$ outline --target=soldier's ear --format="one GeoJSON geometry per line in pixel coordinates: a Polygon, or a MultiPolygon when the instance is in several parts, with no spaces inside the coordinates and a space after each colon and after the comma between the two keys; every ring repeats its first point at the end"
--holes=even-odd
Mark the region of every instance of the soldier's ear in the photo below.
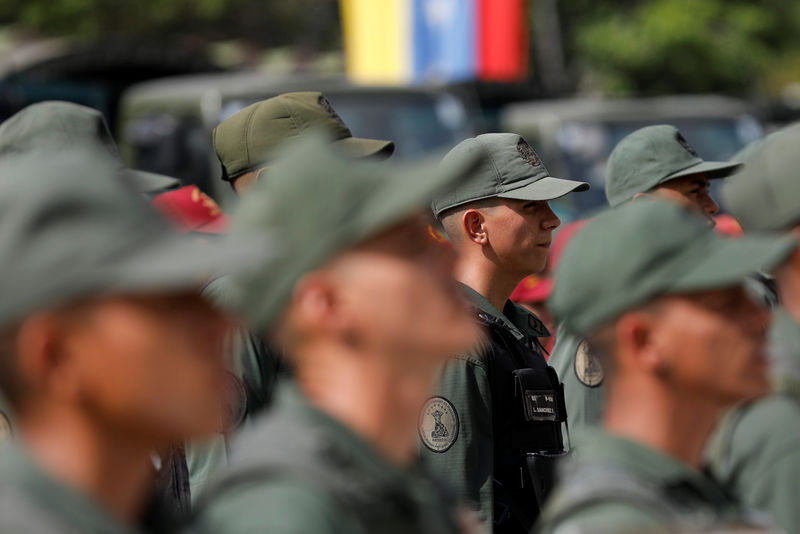
{"type": "Polygon", "coordinates": [[[621,316],[614,326],[617,352],[615,359],[618,366],[622,369],[626,368],[649,372],[657,372],[662,365],[660,353],[656,350],[656,346],[653,342],[653,336],[655,324],[653,315],[637,311],[632,311],[621,316]]]}
{"type": "Polygon", "coordinates": [[[19,326],[16,343],[16,362],[20,380],[31,395],[30,397],[66,400],[75,396],[80,387],[80,361],[71,349],[66,325],[55,313],[41,312],[29,317],[19,326]]]}
{"type": "Polygon", "coordinates": [[[462,215],[461,220],[461,224],[462,230],[467,239],[475,243],[483,245],[488,243],[488,236],[485,224],[485,217],[483,213],[476,209],[466,209],[462,215]]]}

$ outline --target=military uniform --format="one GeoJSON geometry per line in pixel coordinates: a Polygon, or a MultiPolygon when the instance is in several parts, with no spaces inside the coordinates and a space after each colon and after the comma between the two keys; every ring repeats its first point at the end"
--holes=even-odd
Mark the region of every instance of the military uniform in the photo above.
{"type": "MultiPolygon", "coordinates": [[[[777,524],[788,532],[800,532],[800,512],[796,500],[800,487],[800,324],[782,308],[775,311],[769,335],[772,377],[774,394],[744,405],[728,414],[719,426],[707,450],[707,455],[711,469],[719,479],[730,485],[735,494],[747,505],[761,509],[771,514],[777,524]]],[[[786,231],[800,223],[797,182],[799,126],[795,125],[772,135],[741,156],[746,162],[745,171],[727,181],[722,191],[723,199],[746,232],[786,231]]]]}
{"type": "Polygon", "coordinates": [[[74,534],[83,533],[112,534],[134,534],[142,531],[124,525],[111,516],[95,502],[79,492],[51,478],[37,467],[24,451],[14,445],[7,445],[0,452],[0,534],[74,534]]]}
{"type": "MultiPolygon", "coordinates": [[[[230,469],[210,485],[195,506],[197,529],[210,532],[400,532],[447,533],[459,531],[453,500],[417,471],[397,466],[370,442],[323,409],[312,406],[298,386],[288,380],[280,385],[274,406],[245,428],[231,446],[230,469]]],[[[337,156],[325,138],[308,136],[289,148],[244,199],[234,217],[233,229],[246,235],[265,232],[279,236],[286,249],[268,267],[236,276],[226,291],[231,303],[247,321],[252,331],[268,332],[288,306],[298,281],[307,273],[321,269],[329,259],[416,214],[435,192],[460,180],[475,163],[475,158],[449,171],[429,166],[398,169],[386,164],[355,163],[337,156]],[[297,210],[298,204],[308,201],[312,191],[319,204],[312,218],[297,210]]]]}
{"type": "Polygon", "coordinates": [[[612,533],[702,531],[720,527],[759,526],[759,520],[746,514],[723,487],[701,472],[662,452],[633,441],[609,434],[600,429],[586,429],[578,439],[578,451],[569,465],[565,466],[558,488],[554,491],[536,530],[539,534],[562,533],[612,533]]]}
{"type": "Polygon", "coordinates": [[[548,362],[556,371],[564,385],[566,409],[569,416],[570,429],[574,432],[580,432],[583,428],[596,426],[602,424],[604,397],[603,385],[605,377],[605,373],[601,362],[592,352],[587,342],[581,338],[570,333],[565,326],[559,326],[558,335],[553,351],[548,362]]]}
{"type": "MultiPolygon", "coordinates": [[[[569,244],[555,272],[557,282],[549,302],[550,309],[562,320],[570,332],[585,337],[615,326],[617,320],[630,311],[638,310],[663,295],[683,295],[708,289],[743,288],[745,277],[761,267],[771,269],[783,263],[798,248],[795,240],[787,236],[732,240],[716,235],[702,218],[674,203],[642,199],[598,215],[569,244]]],[[[765,523],[760,518],[744,513],[733,498],[706,473],[689,464],[684,458],[644,442],[613,433],[617,426],[606,429],[587,428],[575,433],[576,448],[543,512],[537,533],[596,533],[700,531],[748,526],[761,529],[765,523]]],[[[647,404],[652,413],[636,413],[636,417],[659,417],[662,428],[668,431],[673,424],[668,410],[660,411],[647,404]]],[[[618,377],[631,385],[639,378],[633,373],[618,377]]],[[[637,410],[636,399],[627,399],[626,411],[637,410]]],[[[707,436],[696,434],[685,438],[701,442],[707,436]]],[[[692,414],[683,412],[682,426],[691,420],[692,414]]],[[[682,370],[676,366],[673,375],[680,375],[682,370]]],[[[721,398],[705,407],[715,407],[721,398]]],[[[625,400],[618,399],[618,408],[625,400]]]]}
{"type": "MultiPolygon", "coordinates": [[[[287,372],[278,354],[261,337],[240,326],[230,337],[232,359],[230,368],[228,405],[226,410],[229,416],[219,433],[205,440],[187,443],[186,448],[186,460],[190,478],[190,489],[191,499],[194,503],[209,480],[227,467],[228,438],[241,429],[256,415],[270,404],[278,376],[287,372]]],[[[229,279],[223,276],[212,281],[204,288],[203,295],[225,308],[230,307],[227,302],[229,279]]]]}
{"type": "MultiPolygon", "coordinates": [[[[349,129],[332,107],[324,95],[317,92],[291,92],[252,104],[221,123],[214,129],[213,144],[222,169],[222,179],[231,182],[244,174],[259,170],[276,158],[278,147],[315,129],[328,133],[334,145],[348,155],[355,158],[388,158],[394,151],[394,142],[353,137],[349,129]]],[[[241,327],[232,335],[232,395],[230,399],[232,417],[223,432],[202,442],[192,442],[187,445],[187,463],[190,475],[191,497],[194,502],[210,478],[226,466],[228,444],[227,436],[239,429],[260,411],[269,405],[278,376],[289,372],[280,354],[259,335],[241,327]],[[237,390],[244,392],[244,397],[238,395],[237,390]]],[[[229,306],[229,280],[224,276],[211,282],[204,290],[204,294],[225,308],[229,306]]]]}
{"type": "Polygon", "coordinates": [[[196,525],[202,532],[326,532],[359,533],[385,532],[458,533],[456,501],[445,499],[440,488],[416,472],[399,469],[385,460],[375,449],[352,431],[326,414],[312,407],[292,383],[282,383],[274,408],[234,445],[230,471],[220,480],[210,485],[207,493],[197,505],[202,511],[196,525]]]}
{"type": "MultiPolygon", "coordinates": [[[[464,287],[478,320],[485,328],[487,336],[484,345],[473,353],[455,357],[446,367],[436,395],[429,401],[420,417],[420,434],[423,460],[431,471],[458,488],[462,495],[476,505],[494,532],[529,532],[553,481],[554,461],[566,452],[561,425],[567,420],[562,387],[554,370],[546,364],[539,338],[550,335],[541,321],[523,307],[508,300],[502,312],[472,288],[464,287]]],[[[474,154],[483,155],[482,164],[463,183],[434,199],[431,209],[440,220],[453,208],[466,207],[477,201],[494,198],[534,201],[546,201],[589,188],[588,184],[552,177],[534,150],[521,136],[511,133],[483,134],[463,141],[447,154],[440,165],[446,167],[474,154]]]]}
{"type": "MultiPolygon", "coordinates": [[[[609,156],[605,191],[609,206],[616,207],[630,201],[638,194],[647,192],[669,181],[701,172],[709,179],[725,178],[743,167],[739,162],[704,161],[675,127],[668,125],[656,125],[639,129],[622,139],[609,156]]],[[[564,383],[566,402],[571,428],[576,432],[602,424],[604,396],[604,372],[602,364],[585,341],[560,326],[558,338],[549,362],[556,370],[564,383]]]]}
{"type": "Polygon", "coordinates": [[[432,472],[439,474],[467,492],[465,497],[480,505],[490,524],[505,525],[510,522],[517,528],[523,529],[533,522],[539,496],[528,473],[526,453],[534,452],[557,457],[565,451],[560,423],[566,419],[563,403],[563,391],[555,373],[545,362],[538,338],[549,336],[549,332],[537,318],[523,307],[508,300],[502,313],[479,294],[467,286],[462,288],[474,306],[476,318],[486,327],[488,334],[485,346],[476,352],[456,357],[446,368],[436,395],[427,406],[437,405],[447,416],[438,418],[429,409],[422,412],[420,429],[423,461],[432,472]],[[535,376],[538,399],[542,402],[542,412],[534,419],[526,420],[514,374],[518,370],[528,371],[535,376]],[[443,421],[445,435],[438,439],[432,436],[438,420],[443,421]]]}

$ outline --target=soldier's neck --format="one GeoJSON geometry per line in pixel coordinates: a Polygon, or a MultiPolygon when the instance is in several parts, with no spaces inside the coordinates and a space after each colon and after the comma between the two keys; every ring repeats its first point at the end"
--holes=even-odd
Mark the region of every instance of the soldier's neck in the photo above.
{"type": "Polygon", "coordinates": [[[643,444],[672,456],[695,468],[700,468],[706,442],[712,432],[720,414],[719,407],[688,396],[681,398],[664,391],[651,382],[631,381],[615,381],[607,391],[604,425],[607,431],[643,444]]]}
{"type": "Polygon", "coordinates": [[[19,420],[19,434],[22,444],[36,465],[49,476],[65,485],[89,496],[98,503],[113,517],[125,524],[133,525],[139,523],[142,512],[151,494],[154,472],[151,454],[153,450],[151,444],[138,441],[118,429],[101,428],[90,418],[69,409],[38,411],[19,420]]]}
{"type": "Polygon", "coordinates": [[[336,348],[316,350],[318,356],[314,365],[297,366],[295,373],[297,385],[311,404],[332,417],[361,437],[392,463],[403,466],[413,463],[417,453],[416,439],[417,417],[427,395],[421,395],[416,408],[414,399],[404,398],[403,391],[412,388],[418,388],[420,380],[414,380],[414,384],[407,384],[408,380],[374,362],[381,360],[363,354],[359,355],[340,353],[336,356],[336,348]]]}
{"type": "Polygon", "coordinates": [[[454,274],[456,280],[470,287],[489,301],[498,311],[502,312],[509,297],[521,280],[520,276],[504,272],[494,263],[483,258],[471,258],[461,257],[457,263],[454,274]]]}

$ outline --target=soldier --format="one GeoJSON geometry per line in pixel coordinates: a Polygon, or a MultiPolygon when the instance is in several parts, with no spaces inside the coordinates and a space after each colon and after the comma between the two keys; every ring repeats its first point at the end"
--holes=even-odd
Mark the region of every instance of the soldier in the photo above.
{"type": "MultiPolygon", "coordinates": [[[[213,144],[222,168],[222,179],[229,182],[237,194],[242,194],[256,183],[278,153],[278,147],[317,128],[326,132],[338,150],[352,158],[388,158],[394,150],[394,142],[355,138],[325,97],[320,92],[295,92],[280,95],[251,105],[221,123],[214,129],[213,144]]],[[[268,345],[260,335],[241,329],[232,336],[233,354],[232,375],[241,394],[240,399],[231,406],[231,411],[239,415],[226,430],[224,435],[217,436],[203,443],[192,443],[187,446],[187,460],[191,481],[192,500],[199,495],[209,478],[225,467],[227,459],[227,437],[244,425],[257,413],[269,405],[278,376],[287,372],[278,351],[268,345]]],[[[224,306],[229,298],[228,277],[219,277],[207,286],[205,294],[224,306]]]]}
{"type": "Polygon", "coordinates": [[[321,92],[290,92],[250,105],[219,124],[214,130],[213,139],[214,149],[222,167],[222,179],[230,183],[238,195],[256,183],[276,153],[276,148],[290,140],[316,129],[327,131],[338,150],[350,157],[358,159],[372,157],[382,159],[390,157],[394,150],[394,142],[353,137],[350,130],[321,92]]]}
{"type": "Polygon", "coordinates": [[[431,205],[459,256],[456,279],[471,304],[472,314],[487,330],[486,338],[481,347],[452,359],[445,369],[436,396],[429,400],[421,416],[420,427],[423,459],[430,469],[462,491],[463,496],[476,505],[494,532],[529,532],[549,487],[553,459],[565,451],[560,425],[565,419],[562,388],[554,371],[546,364],[538,338],[550,335],[540,320],[524,308],[509,301],[510,294],[523,278],[544,269],[553,231],[560,222],[546,201],[589,188],[588,184],[551,177],[533,149],[517,133],[484,134],[461,142],[445,156],[442,166],[453,165],[478,153],[485,156],[483,164],[461,183],[438,196],[431,205]],[[448,432],[444,438],[431,434],[433,408],[446,414],[442,417],[448,432]],[[524,390],[535,390],[534,396],[521,395],[524,390]]]}
{"type": "MultiPolygon", "coordinates": [[[[637,130],[620,141],[611,154],[607,165],[606,196],[610,206],[615,207],[631,200],[643,197],[655,197],[678,203],[701,213],[711,222],[720,209],[709,193],[709,180],[723,178],[735,172],[741,167],[740,163],[704,161],[674,126],[656,125],[637,130]]],[[[589,349],[589,345],[579,337],[559,328],[559,334],[549,363],[554,367],[564,383],[566,401],[572,430],[601,424],[603,415],[604,371],[598,359],[589,349]]]]}
{"type": "MultiPolygon", "coordinates": [[[[800,512],[795,501],[800,487],[800,324],[800,259],[796,256],[776,273],[781,306],[776,311],[770,334],[770,349],[773,393],[765,398],[746,404],[727,416],[716,433],[708,452],[710,466],[717,477],[730,485],[736,495],[747,505],[768,511],[786,532],[800,532],[800,512]]],[[[800,197],[798,189],[798,170],[800,166],[800,125],[796,125],[771,136],[747,158],[745,170],[725,184],[722,192],[723,200],[747,232],[790,232],[796,236],[800,234],[800,197]]]]}
{"type": "MultiPolygon", "coordinates": [[[[15,437],[0,454],[0,532],[73,533],[78,532],[115,533],[172,528],[147,512],[155,475],[152,457],[176,441],[211,433],[223,421],[224,365],[222,343],[230,323],[198,295],[205,278],[218,269],[230,269],[243,257],[240,248],[201,246],[176,234],[137,194],[118,164],[98,150],[74,147],[68,152],[44,148],[0,160],[0,252],[4,260],[0,306],[0,387],[14,412],[15,437]]],[[[248,242],[248,254],[261,248],[248,242]]]]}
{"type": "Polygon", "coordinates": [[[777,267],[798,247],[795,240],[783,237],[727,239],[715,233],[702,219],[671,202],[641,200],[597,216],[573,238],[556,270],[556,284],[549,306],[574,333],[586,337],[606,372],[606,398],[604,428],[588,428],[577,440],[577,452],[565,470],[541,517],[538,533],[607,533],[697,531],[757,524],[701,469],[703,448],[722,412],[738,401],[763,395],[768,389],[765,344],[770,312],[751,298],[742,283],[750,272],[777,267]]]}
{"type": "Polygon", "coordinates": [[[283,237],[280,260],[251,275],[232,278],[232,300],[256,331],[269,331],[293,367],[294,380],[283,380],[272,406],[233,442],[230,471],[211,485],[196,505],[198,530],[217,533],[262,532],[440,533],[457,532],[453,509],[437,487],[413,468],[416,458],[416,424],[419,410],[435,383],[437,371],[451,353],[466,349],[478,340],[478,329],[462,309],[452,280],[453,251],[428,237],[425,205],[436,191],[459,181],[474,162],[469,160],[445,172],[432,166],[393,168],[389,165],[348,161],[335,154],[326,142],[314,136],[292,145],[242,201],[232,223],[233,233],[269,232],[283,237]]]}
{"type": "Polygon", "coordinates": [[[4,157],[9,155],[23,153],[46,145],[51,148],[68,149],[86,143],[93,143],[104,148],[108,155],[115,159],[119,166],[138,192],[150,196],[180,187],[180,181],[174,178],[144,171],[125,168],[119,151],[111,135],[102,114],[97,110],[73,103],[58,101],[46,101],[30,105],[4,121],[0,126],[0,156],[4,157]]]}

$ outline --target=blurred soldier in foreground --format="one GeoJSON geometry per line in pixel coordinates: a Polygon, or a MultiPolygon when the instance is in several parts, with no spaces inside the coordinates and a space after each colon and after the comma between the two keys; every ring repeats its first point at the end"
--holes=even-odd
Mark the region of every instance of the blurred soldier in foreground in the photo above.
{"type": "Polygon", "coordinates": [[[74,148],[68,152],[42,150],[0,160],[0,254],[3,258],[0,318],[0,385],[15,414],[15,438],[0,454],[0,533],[118,533],[172,528],[147,513],[155,478],[153,456],[173,443],[218,429],[223,418],[224,362],[222,344],[229,323],[197,294],[207,276],[219,269],[232,268],[242,251],[205,248],[180,237],[136,194],[116,164],[99,151],[74,148]]]}
{"type": "MultiPolygon", "coordinates": [[[[760,400],[744,405],[727,416],[716,433],[708,452],[711,468],[717,477],[731,486],[738,497],[747,505],[769,511],[777,523],[788,532],[800,532],[800,509],[797,505],[797,497],[800,493],[800,257],[796,256],[776,273],[781,306],[776,311],[770,334],[770,348],[773,394],[760,400]]],[[[746,169],[723,187],[723,200],[747,232],[790,232],[800,237],[800,125],[795,125],[766,139],[746,161],[746,169]]]]}
{"type": "Polygon", "coordinates": [[[435,384],[437,371],[450,355],[477,343],[479,331],[461,305],[452,280],[453,252],[430,238],[425,206],[436,191],[457,183],[475,162],[473,157],[444,173],[435,166],[394,168],[390,165],[351,162],[335,154],[326,140],[313,136],[290,147],[244,199],[232,222],[233,235],[267,231],[281,236],[283,248],[279,261],[250,276],[233,277],[232,299],[256,331],[270,331],[292,365],[295,379],[281,381],[272,407],[233,443],[230,472],[212,484],[196,504],[199,530],[216,533],[270,532],[365,533],[448,533],[459,531],[453,503],[413,467],[417,459],[416,426],[419,410],[435,384]]]}
{"type": "Polygon", "coordinates": [[[302,136],[313,130],[323,130],[328,133],[334,145],[344,154],[355,159],[370,157],[380,159],[388,158],[394,151],[394,142],[353,137],[351,131],[332,107],[325,96],[318,92],[290,92],[250,105],[219,124],[214,130],[213,139],[214,148],[222,167],[222,179],[229,182],[239,195],[257,182],[270,163],[277,155],[276,148],[291,140],[302,136]]]}
{"type": "Polygon", "coordinates": [[[125,168],[120,154],[101,113],[95,109],[73,103],[58,101],[46,101],[30,105],[4,121],[0,126],[0,157],[36,150],[46,146],[50,149],[68,149],[93,143],[105,149],[106,153],[114,159],[118,166],[137,191],[148,196],[179,187],[181,182],[174,178],[144,171],[125,168]]]}
{"type": "MultiPolygon", "coordinates": [[[[259,181],[267,168],[278,155],[278,148],[288,142],[302,137],[317,128],[326,132],[336,148],[351,158],[388,158],[394,150],[394,143],[387,141],[355,138],[324,96],[317,92],[296,92],[285,94],[253,104],[224,121],[214,129],[213,140],[214,148],[222,166],[222,179],[230,182],[237,193],[241,194],[259,181]]],[[[240,400],[231,406],[231,411],[238,415],[224,433],[202,443],[192,443],[187,448],[187,458],[191,481],[192,500],[196,499],[207,481],[214,473],[225,467],[227,460],[227,437],[248,422],[252,416],[269,405],[279,375],[286,373],[286,367],[277,351],[266,343],[261,335],[242,329],[235,331],[232,341],[234,357],[231,368],[236,389],[241,392],[240,400]]],[[[225,306],[229,299],[228,278],[222,277],[211,282],[205,291],[206,295],[225,306]]]]}
{"type": "Polygon", "coordinates": [[[575,333],[586,337],[606,370],[605,428],[586,429],[578,439],[578,453],[564,467],[560,482],[543,512],[538,533],[607,533],[696,531],[748,524],[752,522],[722,488],[701,471],[702,453],[707,440],[723,411],[736,403],[768,392],[765,346],[769,310],[752,300],[743,285],[746,276],[760,268],[773,269],[791,255],[797,244],[792,238],[742,238],[734,241],[719,236],[699,217],[674,204],[661,201],[641,200],[597,216],[573,238],[556,270],[557,283],[550,301],[551,310],[575,333]]]}
{"type": "MultiPolygon", "coordinates": [[[[637,130],[621,140],[610,155],[607,168],[606,195],[611,208],[642,197],[652,197],[671,201],[700,213],[711,221],[720,209],[709,194],[709,180],[724,178],[742,167],[740,163],[706,161],[702,160],[677,129],[668,125],[656,125],[637,130]]],[[[580,431],[583,427],[601,425],[603,416],[605,371],[598,358],[583,339],[559,328],[559,335],[549,362],[556,370],[563,381],[571,429],[580,431]]]]}
{"type": "Polygon", "coordinates": [[[484,157],[482,164],[467,179],[439,195],[431,205],[459,256],[455,277],[471,305],[471,313],[488,331],[481,347],[452,359],[446,367],[436,396],[428,400],[420,417],[420,435],[424,462],[432,471],[457,487],[463,496],[478,506],[493,532],[528,532],[552,482],[552,462],[566,450],[560,427],[565,418],[562,387],[555,372],[545,362],[538,338],[550,335],[539,319],[508,298],[523,278],[544,269],[553,230],[561,223],[546,201],[588,189],[588,184],[551,177],[533,149],[518,134],[484,134],[461,142],[444,157],[443,168],[479,154],[484,157]]]}

